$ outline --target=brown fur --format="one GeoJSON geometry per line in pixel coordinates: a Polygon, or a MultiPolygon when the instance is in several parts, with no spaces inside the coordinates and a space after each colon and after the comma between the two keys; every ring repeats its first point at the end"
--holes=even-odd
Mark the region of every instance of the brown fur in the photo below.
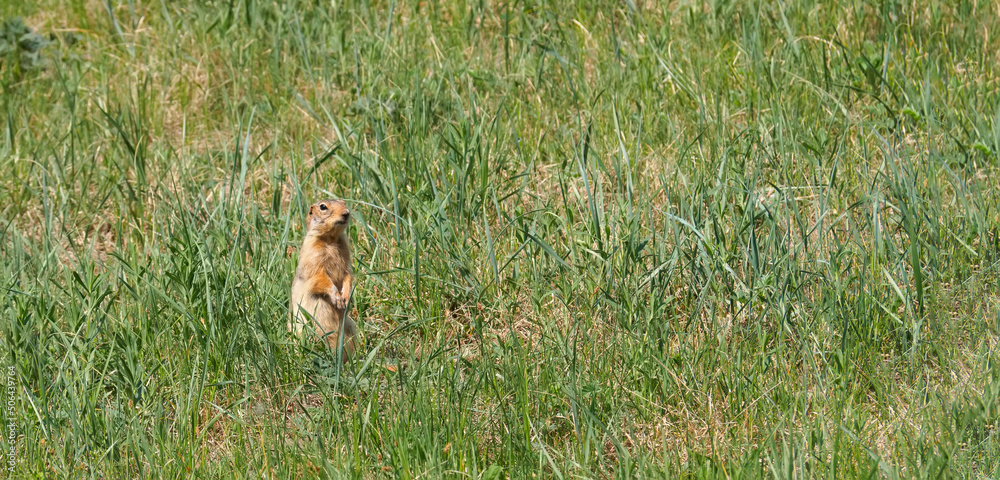
{"type": "Polygon", "coordinates": [[[299,262],[292,285],[290,303],[291,317],[287,327],[300,337],[305,325],[312,325],[317,335],[324,339],[332,350],[337,351],[342,329],[344,339],[343,358],[344,362],[354,353],[357,328],[354,322],[345,316],[345,310],[352,291],[353,279],[347,230],[350,216],[346,203],[341,200],[323,200],[311,206],[307,220],[307,233],[300,251],[299,262]]]}

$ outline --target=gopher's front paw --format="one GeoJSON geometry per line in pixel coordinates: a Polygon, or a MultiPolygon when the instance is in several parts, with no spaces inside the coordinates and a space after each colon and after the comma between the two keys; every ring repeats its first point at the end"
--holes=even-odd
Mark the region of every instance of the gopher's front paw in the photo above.
{"type": "Polygon", "coordinates": [[[345,309],[347,304],[347,299],[339,294],[331,295],[331,302],[334,307],[338,309],[345,309]]]}

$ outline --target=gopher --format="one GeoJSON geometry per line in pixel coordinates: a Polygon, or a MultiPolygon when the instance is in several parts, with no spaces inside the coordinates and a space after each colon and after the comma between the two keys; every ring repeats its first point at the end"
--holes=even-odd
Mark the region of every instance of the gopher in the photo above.
{"type": "Polygon", "coordinates": [[[307,219],[307,233],[302,245],[298,265],[291,288],[289,330],[301,336],[305,325],[312,325],[315,332],[324,339],[332,350],[337,351],[343,336],[342,360],[346,362],[355,351],[356,324],[346,316],[346,307],[352,291],[353,278],[347,228],[351,213],[344,201],[327,199],[311,205],[307,219]]]}

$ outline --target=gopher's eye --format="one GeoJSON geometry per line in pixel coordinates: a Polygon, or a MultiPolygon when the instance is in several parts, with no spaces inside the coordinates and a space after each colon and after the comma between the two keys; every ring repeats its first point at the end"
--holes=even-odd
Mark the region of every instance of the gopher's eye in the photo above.
{"type": "Polygon", "coordinates": [[[329,208],[324,204],[321,204],[319,208],[323,211],[325,211],[329,208]]]}

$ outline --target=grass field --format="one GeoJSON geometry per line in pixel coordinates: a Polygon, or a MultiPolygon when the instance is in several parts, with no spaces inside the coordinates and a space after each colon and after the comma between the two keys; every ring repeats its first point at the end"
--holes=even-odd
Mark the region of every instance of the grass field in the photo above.
{"type": "Polygon", "coordinates": [[[675,478],[985,478],[1000,475],[1000,163],[1000,3],[987,1],[697,1],[462,2],[17,0],[0,2],[0,287],[0,367],[14,389],[2,436],[16,425],[15,463],[3,478],[675,478]],[[357,214],[350,230],[358,284],[349,309],[364,334],[359,357],[342,366],[319,343],[293,338],[285,330],[290,285],[308,204],[322,197],[345,198],[357,214]]]}

